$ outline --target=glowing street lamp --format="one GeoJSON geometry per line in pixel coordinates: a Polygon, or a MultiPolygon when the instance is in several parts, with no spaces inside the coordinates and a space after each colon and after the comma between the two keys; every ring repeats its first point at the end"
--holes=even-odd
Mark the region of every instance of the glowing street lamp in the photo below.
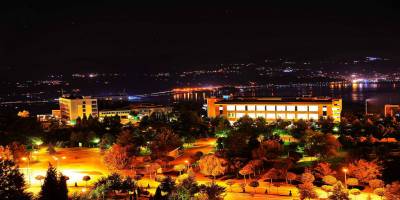
{"type": "Polygon", "coordinates": [[[29,156],[27,157],[22,157],[21,160],[25,162],[27,161],[27,165],[28,163],[26,170],[28,178],[28,182],[30,186],[31,185],[30,170],[30,161],[29,156]]]}
{"type": "Polygon", "coordinates": [[[344,172],[345,182],[345,186],[347,190],[347,175],[348,169],[347,168],[343,168],[342,171],[344,172]]]}
{"type": "MultiPolygon", "coordinates": [[[[59,158],[55,156],[53,156],[53,158],[57,163],[57,169],[59,169],[59,166],[60,158],[59,158]]],[[[66,159],[66,156],[62,156],[61,159],[64,160],[66,159]]]]}
{"type": "Polygon", "coordinates": [[[187,160],[183,161],[186,163],[187,167],[188,170],[189,168],[189,161],[187,160]]]}

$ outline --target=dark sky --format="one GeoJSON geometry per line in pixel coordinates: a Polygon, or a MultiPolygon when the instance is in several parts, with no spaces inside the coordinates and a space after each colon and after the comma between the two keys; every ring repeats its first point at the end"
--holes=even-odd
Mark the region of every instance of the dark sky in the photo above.
{"type": "Polygon", "coordinates": [[[0,35],[0,68],[7,72],[26,71],[28,75],[45,72],[64,72],[106,70],[113,71],[146,71],[150,70],[165,71],[172,69],[184,69],[194,65],[213,63],[260,62],[269,57],[285,57],[310,59],[360,55],[387,55],[396,57],[400,51],[400,28],[398,7],[389,1],[357,1],[353,3],[327,3],[327,1],[304,1],[294,4],[289,1],[282,1],[265,5],[249,5],[229,4],[209,6],[167,5],[140,5],[117,3],[119,1],[98,1],[90,4],[64,3],[55,3],[17,3],[1,6],[0,35]]]}

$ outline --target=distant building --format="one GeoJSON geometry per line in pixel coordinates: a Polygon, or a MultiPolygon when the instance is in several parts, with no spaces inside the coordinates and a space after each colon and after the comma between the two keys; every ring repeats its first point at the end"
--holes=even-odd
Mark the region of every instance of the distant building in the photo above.
{"type": "Polygon", "coordinates": [[[61,120],[66,122],[69,124],[75,124],[78,117],[83,118],[83,116],[89,117],[90,116],[97,117],[98,115],[98,108],[97,99],[93,98],[89,96],[76,97],[72,96],[64,96],[59,98],[60,112],[61,120]]]}
{"type": "Polygon", "coordinates": [[[384,115],[387,116],[395,116],[395,115],[400,113],[400,105],[396,105],[386,104],[384,107],[384,115]]]}
{"type": "Polygon", "coordinates": [[[104,120],[105,117],[113,117],[118,116],[120,119],[122,124],[126,124],[130,122],[132,123],[136,123],[138,121],[138,117],[132,116],[132,111],[130,110],[103,110],[99,111],[99,120],[104,120]]]}
{"type": "Polygon", "coordinates": [[[138,114],[139,117],[141,118],[145,116],[149,116],[153,114],[161,116],[172,112],[172,107],[168,106],[154,104],[148,103],[143,103],[139,104],[134,104],[130,106],[130,110],[138,114]]]}
{"type": "Polygon", "coordinates": [[[331,117],[335,122],[340,122],[342,106],[342,99],[326,98],[299,97],[297,98],[252,98],[235,98],[231,99],[211,98],[207,98],[207,107],[208,117],[224,116],[232,123],[236,121],[240,118],[246,115],[252,118],[262,117],[269,121],[274,121],[278,119],[287,120],[297,120],[301,119],[308,120],[318,120],[320,117],[325,118],[331,117]]]}

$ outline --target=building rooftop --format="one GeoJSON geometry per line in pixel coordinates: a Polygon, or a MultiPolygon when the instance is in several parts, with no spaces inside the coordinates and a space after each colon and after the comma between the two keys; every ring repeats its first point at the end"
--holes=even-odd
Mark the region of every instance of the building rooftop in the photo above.
{"type": "Polygon", "coordinates": [[[323,97],[285,97],[281,98],[277,97],[238,97],[231,99],[227,99],[221,100],[216,102],[216,104],[220,104],[243,103],[271,103],[290,102],[315,102],[326,103],[331,102],[334,100],[338,100],[337,98],[323,97]]]}

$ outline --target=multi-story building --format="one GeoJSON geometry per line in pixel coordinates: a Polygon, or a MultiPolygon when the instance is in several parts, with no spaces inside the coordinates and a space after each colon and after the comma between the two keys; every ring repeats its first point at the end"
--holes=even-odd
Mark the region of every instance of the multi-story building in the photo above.
{"type": "Polygon", "coordinates": [[[89,117],[90,115],[94,117],[98,117],[98,110],[97,99],[92,98],[89,96],[76,97],[70,96],[64,96],[59,98],[60,112],[61,120],[73,125],[74,123],[75,125],[77,117],[83,118],[84,116],[89,117]]]}
{"type": "Polygon", "coordinates": [[[287,120],[297,120],[301,119],[308,120],[317,120],[320,118],[332,118],[336,122],[340,122],[342,106],[342,99],[326,98],[318,98],[312,97],[308,98],[304,97],[299,97],[297,98],[237,98],[231,99],[209,98],[207,100],[207,107],[208,117],[224,116],[232,123],[236,121],[240,118],[246,115],[252,118],[262,117],[269,121],[274,121],[278,119],[287,120]]]}
{"type": "Polygon", "coordinates": [[[384,109],[384,115],[387,116],[393,116],[391,117],[398,115],[400,112],[400,105],[385,104],[384,109]]]}
{"type": "Polygon", "coordinates": [[[106,117],[113,117],[118,116],[120,119],[122,124],[126,124],[130,122],[133,123],[135,123],[139,121],[138,117],[132,116],[132,111],[130,110],[103,110],[99,111],[99,120],[103,120],[106,117]]]}

